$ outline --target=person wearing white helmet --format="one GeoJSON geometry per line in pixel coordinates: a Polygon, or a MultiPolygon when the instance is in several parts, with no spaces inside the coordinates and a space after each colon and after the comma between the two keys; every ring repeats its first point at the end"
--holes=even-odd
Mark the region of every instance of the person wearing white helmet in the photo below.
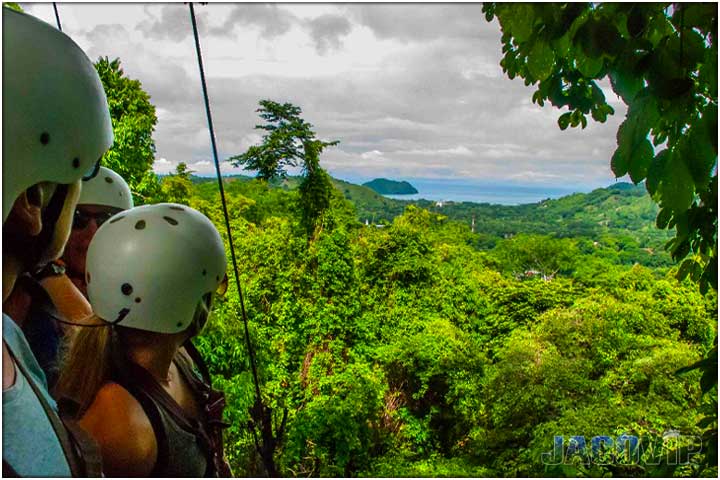
{"type": "MultiPolygon", "coordinates": [[[[25,272],[32,272],[60,255],[68,237],[82,178],[96,173],[100,158],[112,144],[113,136],[107,100],[99,77],[87,55],[66,35],[44,22],[25,14],[2,7],[3,63],[2,101],[3,117],[2,177],[3,245],[3,302],[7,299],[17,280],[25,272]]],[[[56,405],[48,393],[44,376],[21,331],[11,318],[3,313],[3,473],[7,475],[40,476],[68,476],[81,473],[78,469],[82,463],[56,413],[56,405]]]]}
{"type": "Polygon", "coordinates": [[[81,328],[73,340],[65,359],[57,389],[59,394],[74,394],[79,404],[80,425],[96,439],[101,448],[105,474],[109,476],[196,477],[205,476],[226,476],[230,474],[222,449],[222,413],[225,395],[213,389],[204,363],[190,341],[207,322],[214,292],[224,293],[227,286],[225,249],[220,235],[210,220],[201,213],[184,205],[163,203],[138,207],[117,214],[99,228],[89,246],[87,257],[86,280],[96,328],[81,328]]]}
{"type": "Polygon", "coordinates": [[[6,311],[21,327],[36,358],[46,377],[49,389],[53,388],[59,373],[59,351],[66,332],[73,331],[69,324],[80,324],[93,313],[86,297],[85,272],[85,259],[90,241],[99,226],[114,214],[133,207],[132,196],[128,185],[120,175],[106,167],[100,167],[97,176],[82,181],[82,190],[74,214],[71,232],[62,258],[48,263],[41,270],[30,275],[23,275],[4,305],[6,311]]]}
{"type": "Polygon", "coordinates": [[[125,180],[117,173],[107,167],[101,167],[98,175],[92,179],[83,182],[82,191],[74,215],[72,230],[62,258],[67,274],[76,286],[87,296],[85,280],[85,266],[87,250],[96,231],[106,220],[116,213],[133,208],[133,198],[129,187],[125,180]]]}

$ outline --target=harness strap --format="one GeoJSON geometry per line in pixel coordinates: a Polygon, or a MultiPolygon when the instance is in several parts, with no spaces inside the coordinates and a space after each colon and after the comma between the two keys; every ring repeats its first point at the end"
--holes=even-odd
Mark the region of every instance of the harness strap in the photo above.
{"type": "Polygon", "coordinates": [[[159,477],[161,472],[163,472],[167,466],[170,458],[170,449],[167,434],[163,421],[157,406],[150,396],[142,390],[142,386],[123,384],[120,385],[127,390],[137,400],[150,421],[157,445],[157,458],[155,465],[150,473],[150,477],[159,477]]]}
{"type": "Polygon", "coordinates": [[[212,385],[211,377],[206,363],[202,356],[189,338],[183,346],[191,359],[200,372],[203,380],[208,386],[212,385]]]}
{"type": "Polygon", "coordinates": [[[222,428],[229,426],[221,421],[225,403],[223,393],[214,390],[192,372],[189,356],[194,356],[199,359],[197,365],[201,375],[209,377],[207,368],[199,353],[190,342],[186,342],[187,356],[179,352],[174,361],[180,373],[187,382],[194,394],[203,417],[201,421],[189,418],[183,409],[167,392],[146,369],[131,360],[117,350],[113,356],[117,383],[127,389],[141,404],[153,425],[158,443],[158,462],[153,471],[162,471],[160,460],[167,461],[168,456],[167,437],[158,409],[162,408],[180,428],[196,436],[207,457],[207,476],[231,476],[231,472],[224,459],[222,440],[222,428]]]}
{"type": "Polygon", "coordinates": [[[206,362],[189,338],[184,345],[186,355],[180,353],[177,357],[177,366],[183,375],[203,397],[203,411],[205,418],[205,432],[208,438],[210,449],[212,453],[212,460],[215,470],[215,475],[221,477],[232,477],[232,471],[224,456],[223,430],[231,425],[223,422],[223,414],[226,404],[224,393],[212,388],[212,382],[206,362]],[[198,379],[194,374],[193,363],[198,369],[202,379],[198,379]]]}
{"type": "Polygon", "coordinates": [[[88,475],[83,467],[77,445],[73,443],[71,437],[59,416],[49,404],[29,373],[20,361],[18,361],[11,348],[6,344],[9,353],[16,367],[25,378],[30,386],[42,407],[54,431],[62,449],[70,470],[72,476],[77,477],[82,477],[88,475]]]}

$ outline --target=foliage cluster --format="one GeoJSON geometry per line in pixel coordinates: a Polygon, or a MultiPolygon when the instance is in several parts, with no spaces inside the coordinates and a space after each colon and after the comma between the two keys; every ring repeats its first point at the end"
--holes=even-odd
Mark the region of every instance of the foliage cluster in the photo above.
{"type": "Polygon", "coordinates": [[[710,286],[717,290],[717,133],[718,129],[717,64],[717,3],[615,3],[517,4],[487,3],[483,7],[487,20],[498,19],[502,32],[503,69],[510,78],[522,77],[527,85],[538,85],[532,100],[541,106],[547,101],[556,107],[569,109],[557,119],[561,129],[587,125],[587,115],[602,123],[613,112],[598,82],[608,76],[613,90],[628,106],[626,117],[617,134],[617,147],[610,166],[618,178],[628,174],[635,184],[644,180],[648,192],[661,208],[656,219],[658,228],[675,228],[675,237],[668,245],[675,262],[685,259],[678,273],[681,278],[690,275],[705,290],[710,286]]]}
{"type": "Polygon", "coordinates": [[[106,57],[100,57],[95,64],[107,96],[114,134],[114,142],[109,151],[104,154],[102,161],[103,165],[115,171],[126,179],[137,204],[151,202],[159,195],[160,187],[157,177],[152,170],[155,152],[155,144],[152,136],[157,119],[154,105],[150,101],[150,97],[143,89],[140,81],[126,76],[123,70],[119,59],[110,60],[106,57]]]}
{"type": "MultiPolygon", "coordinates": [[[[685,435],[700,434],[705,402],[714,394],[701,394],[697,371],[678,376],[673,372],[698,360],[712,347],[717,328],[716,293],[701,294],[695,284],[675,279],[676,270],[619,265],[582,249],[580,239],[525,235],[498,240],[494,248],[477,249],[468,225],[413,205],[384,228],[362,225],[340,194],[328,209],[336,220],[308,241],[303,228],[299,189],[237,179],[226,183],[236,241],[252,334],[257,349],[264,402],[273,409],[276,430],[287,410],[283,437],[274,457],[284,475],[462,476],[593,475],[660,475],[659,467],[642,462],[621,467],[575,463],[561,467],[543,465],[543,454],[553,450],[553,436],[634,434],[662,440],[662,434],[679,429],[685,435]],[[562,251],[557,265],[532,265],[533,255],[539,251],[544,262],[562,251]],[[526,276],[525,271],[546,268],[554,275],[526,276]],[[526,253],[528,264],[515,264],[526,253]]],[[[218,381],[228,390],[230,431],[226,443],[236,473],[262,474],[247,425],[253,394],[237,302],[233,295],[221,302],[199,343],[218,381]]],[[[210,183],[196,184],[188,203],[206,212],[223,232],[216,187],[210,183]]],[[[675,473],[683,475],[713,474],[701,466],[702,453],[675,473]]]]}

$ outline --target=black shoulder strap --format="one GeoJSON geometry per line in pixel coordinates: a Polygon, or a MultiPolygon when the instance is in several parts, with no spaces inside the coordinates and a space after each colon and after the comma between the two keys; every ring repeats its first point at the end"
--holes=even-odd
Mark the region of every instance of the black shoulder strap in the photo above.
{"type": "Polygon", "coordinates": [[[84,470],[74,445],[69,435],[58,414],[52,409],[42,393],[35,383],[32,377],[21,362],[18,361],[10,347],[6,344],[9,353],[15,366],[25,378],[41,405],[54,431],[62,449],[71,472],[71,475],[75,477],[83,477],[86,473],[84,470]]]}
{"type": "Polygon", "coordinates": [[[212,385],[211,377],[206,363],[200,353],[189,338],[183,345],[186,351],[195,365],[199,370],[203,378],[203,380],[208,386],[212,385]]]}
{"type": "Polygon", "coordinates": [[[226,404],[224,392],[213,389],[210,375],[206,363],[193,343],[189,340],[184,344],[186,355],[181,354],[177,356],[177,365],[183,376],[193,384],[196,390],[202,397],[202,406],[205,425],[203,429],[204,437],[212,454],[211,460],[212,470],[209,476],[220,477],[232,477],[232,471],[225,458],[223,435],[223,429],[231,426],[223,421],[223,413],[226,404]],[[197,379],[197,375],[192,375],[193,365],[198,368],[203,379],[197,379]]]}

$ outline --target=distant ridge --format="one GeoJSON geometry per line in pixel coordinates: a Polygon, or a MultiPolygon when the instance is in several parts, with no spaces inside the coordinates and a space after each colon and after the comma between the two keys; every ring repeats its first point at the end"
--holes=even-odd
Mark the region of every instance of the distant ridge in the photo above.
{"type": "Polygon", "coordinates": [[[380,178],[361,184],[367,187],[382,195],[409,195],[418,193],[418,190],[406,181],[396,181],[383,178],[380,178]]]}

